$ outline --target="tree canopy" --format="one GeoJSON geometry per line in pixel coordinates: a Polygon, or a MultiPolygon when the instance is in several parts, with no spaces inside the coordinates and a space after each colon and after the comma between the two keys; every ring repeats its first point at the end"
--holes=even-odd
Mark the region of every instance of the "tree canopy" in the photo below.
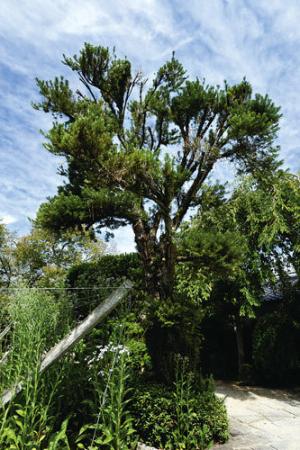
{"type": "Polygon", "coordinates": [[[127,224],[132,226],[138,251],[144,266],[148,290],[165,298],[171,295],[177,254],[175,235],[190,208],[201,204],[203,186],[216,163],[225,160],[233,161],[240,172],[258,176],[278,166],[277,148],[274,144],[280,117],[279,109],[267,95],[253,94],[251,84],[244,79],[236,85],[211,86],[201,79],[190,80],[183,66],[174,56],[160,68],[152,80],[147,80],[140,71],[134,72],[128,58],[119,58],[107,48],[85,44],[78,56],[64,58],[63,62],[75,73],[81,83],[81,87],[72,89],[68,80],[58,77],[51,81],[36,80],[43,100],[33,106],[54,116],[52,129],[46,134],[47,142],[44,146],[53,154],[64,156],[66,163],[59,171],[68,181],[58,189],[58,194],[40,207],[37,220],[46,228],[57,230],[86,227],[100,229],[104,227],[114,228],[127,224]]]}
{"type": "Polygon", "coordinates": [[[205,284],[222,282],[223,302],[227,295],[231,303],[235,303],[237,312],[241,315],[253,316],[260,297],[266,284],[277,283],[285,274],[296,272],[299,277],[300,207],[300,186],[299,177],[281,169],[274,172],[268,179],[259,182],[250,176],[243,178],[230,195],[225,195],[225,189],[221,187],[208,188],[203,199],[201,207],[197,215],[184,227],[179,236],[178,243],[183,264],[188,264],[190,283],[196,282],[198,270],[205,276],[205,284]]]}

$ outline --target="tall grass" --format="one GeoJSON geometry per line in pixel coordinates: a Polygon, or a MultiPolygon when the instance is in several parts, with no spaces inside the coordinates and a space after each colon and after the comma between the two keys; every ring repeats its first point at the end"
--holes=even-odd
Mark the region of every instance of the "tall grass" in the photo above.
{"type": "Polygon", "coordinates": [[[126,344],[125,327],[123,323],[114,324],[112,332],[98,342],[96,329],[87,344],[81,341],[62,361],[57,363],[43,374],[39,371],[41,359],[46,352],[68,331],[71,314],[64,298],[58,298],[37,289],[21,291],[11,298],[8,307],[8,319],[12,326],[9,345],[10,353],[7,362],[2,369],[0,384],[0,392],[20,384],[23,390],[8,404],[0,406],[0,449],[30,450],[68,450],[72,448],[94,450],[100,448],[119,450],[128,450],[136,447],[132,419],[129,415],[127,406],[130,394],[128,387],[131,370],[130,354],[126,344]],[[86,394],[82,405],[74,395],[74,384],[86,394]],[[79,430],[76,426],[76,412],[79,408],[80,414],[79,421],[85,425],[79,430]]]}
{"type": "Polygon", "coordinates": [[[52,433],[55,420],[52,408],[56,391],[61,379],[59,366],[54,368],[44,375],[39,372],[40,362],[43,355],[66,330],[68,319],[61,314],[64,309],[60,300],[47,293],[32,289],[19,291],[10,301],[8,308],[8,315],[12,328],[10,339],[10,351],[7,362],[1,369],[0,392],[13,387],[20,383],[22,390],[8,405],[0,407],[0,448],[24,449],[29,448],[39,449],[44,447],[44,442],[52,433]]]}

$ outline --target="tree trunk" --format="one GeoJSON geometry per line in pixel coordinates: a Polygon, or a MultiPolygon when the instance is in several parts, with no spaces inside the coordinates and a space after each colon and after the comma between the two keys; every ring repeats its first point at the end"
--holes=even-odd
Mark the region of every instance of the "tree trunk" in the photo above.
{"type": "Polygon", "coordinates": [[[160,249],[161,261],[159,277],[160,295],[161,300],[167,299],[167,298],[171,299],[173,298],[175,283],[175,275],[176,259],[177,255],[176,246],[171,238],[162,238],[160,244],[160,249]]]}
{"type": "Polygon", "coordinates": [[[133,228],[137,249],[143,265],[145,280],[145,287],[147,292],[154,297],[159,298],[163,301],[173,297],[176,259],[177,254],[176,247],[170,234],[165,234],[161,236],[159,242],[156,237],[151,235],[151,229],[147,229],[140,218],[133,224],[133,228]]]}
{"type": "MultiPolygon", "coordinates": [[[[141,222],[134,224],[135,239],[144,269],[146,291],[154,300],[158,300],[161,306],[165,306],[164,315],[173,310],[168,305],[176,300],[174,296],[176,260],[177,256],[176,246],[173,239],[172,230],[161,235],[159,240],[151,235],[150,231],[145,230],[145,226],[141,222]]],[[[171,383],[174,379],[175,373],[175,355],[179,353],[183,354],[187,354],[187,346],[185,340],[185,330],[178,325],[174,326],[168,325],[157,315],[156,302],[149,318],[150,325],[148,328],[145,336],[148,350],[151,357],[153,370],[157,380],[171,383]]]]}

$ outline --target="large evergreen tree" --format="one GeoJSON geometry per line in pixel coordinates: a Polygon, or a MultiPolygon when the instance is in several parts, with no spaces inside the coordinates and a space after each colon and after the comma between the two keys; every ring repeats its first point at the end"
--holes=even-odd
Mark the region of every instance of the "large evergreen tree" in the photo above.
{"type": "Polygon", "coordinates": [[[48,141],[45,146],[51,153],[65,157],[67,163],[60,171],[67,179],[67,183],[60,187],[57,195],[41,206],[38,215],[38,221],[46,227],[56,230],[78,227],[114,228],[128,224],[132,225],[137,249],[144,267],[146,287],[149,293],[161,299],[171,298],[173,294],[175,266],[177,257],[175,235],[190,208],[199,206],[204,183],[217,162],[227,160],[236,164],[239,171],[260,175],[277,165],[276,159],[277,149],[274,145],[280,115],[279,110],[268,97],[257,94],[253,97],[251,85],[244,79],[240,83],[230,86],[226,82],[223,88],[210,86],[200,79],[189,80],[184,68],[174,56],[160,68],[152,81],[145,79],[140,72],[133,73],[130,60],[120,59],[107,48],[85,44],[79,55],[72,58],[64,57],[64,63],[77,75],[82,87],[72,91],[68,81],[62,77],[49,81],[37,81],[42,99],[35,107],[53,115],[53,126],[46,136],[48,141]]]}

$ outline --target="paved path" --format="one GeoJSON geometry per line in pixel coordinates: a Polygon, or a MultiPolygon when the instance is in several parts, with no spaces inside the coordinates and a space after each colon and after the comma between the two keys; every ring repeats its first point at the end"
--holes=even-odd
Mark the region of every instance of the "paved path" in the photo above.
{"type": "Polygon", "coordinates": [[[300,450],[300,396],[287,391],[267,389],[255,387],[243,387],[232,384],[226,384],[222,383],[217,385],[216,391],[218,396],[225,399],[225,403],[229,416],[231,437],[228,443],[213,447],[217,450],[300,450]]]}

